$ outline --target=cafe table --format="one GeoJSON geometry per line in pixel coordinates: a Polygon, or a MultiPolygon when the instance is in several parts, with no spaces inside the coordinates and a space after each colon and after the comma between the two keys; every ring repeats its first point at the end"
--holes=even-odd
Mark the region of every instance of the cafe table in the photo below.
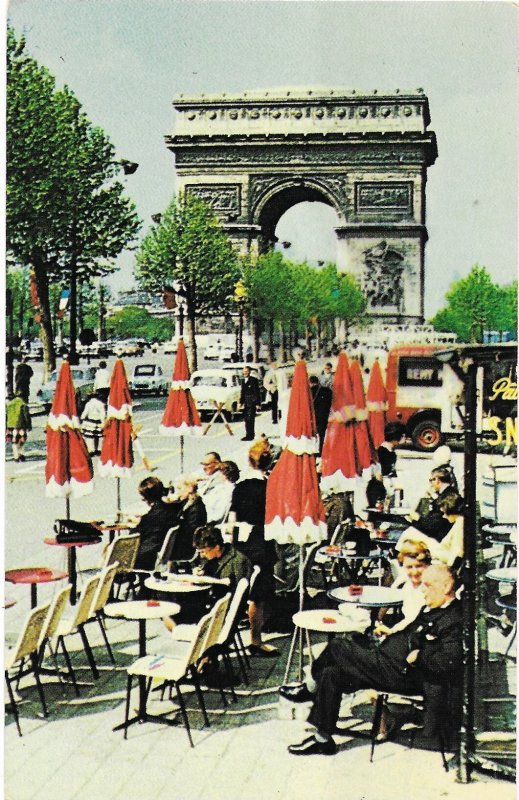
{"type": "MultiPolygon", "coordinates": [[[[339,580],[342,582],[357,583],[364,579],[369,577],[369,574],[374,567],[387,560],[386,555],[379,549],[373,550],[364,555],[357,555],[355,550],[343,546],[336,548],[333,546],[325,546],[318,549],[318,553],[330,558],[339,560],[339,580]]],[[[381,573],[379,573],[378,581],[381,582],[381,573]]]]}
{"type": "MultiPolygon", "coordinates": [[[[339,587],[329,591],[328,596],[341,604],[345,604],[345,609],[352,604],[364,608],[372,609],[385,608],[395,608],[401,606],[403,602],[402,591],[391,587],[366,585],[362,587],[362,592],[356,594],[350,594],[349,587],[339,587]]],[[[341,605],[338,610],[341,611],[341,605]]]]}
{"type": "Polygon", "coordinates": [[[208,577],[185,574],[166,573],[160,577],[153,575],[146,579],[144,583],[146,587],[154,591],[178,594],[191,594],[208,591],[213,584],[221,585],[224,581],[208,577]]]}
{"type": "Polygon", "coordinates": [[[406,519],[412,513],[414,509],[402,506],[400,507],[396,507],[386,510],[373,507],[368,507],[364,509],[364,512],[369,514],[376,526],[380,522],[391,522],[400,526],[400,527],[413,524],[406,519]]]}
{"type": "MultiPolygon", "coordinates": [[[[106,616],[138,621],[139,635],[139,658],[146,656],[146,624],[147,620],[174,616],[180,612],[180,605],[174,602],[153,600],[135,600],[110,603],[103,608],[106,616]]],[[[146,720],[146,676],[139,676],[139,703],[137,715],[128,721],[127,725],[146,720]]],[[[125,728],[125,723],[113,727],[113,731],[125,728]]]]}
{"type": "Polygon", "coordinates": [[[486,578],[490,580],[496,581],[502,583],[516,583],[517,579],[517,572],[516,568],[507,567],[503,568],[497,568],[489,570],[486,574],[486,578]]]}
{"type": "Polygon", "coordinates": [[[67,566],[69,578],[71,585],[70,604],[75,605],[77,597],[77,558],[76,549],[94,544],[98,544],[102,541],[101,537],[94,539],[83,540],[79,539],[77,541],[65,542],[61,542],[53,537],[44,538],[44,543],[51,546],[60,546],[66,548],[67,558],[67,566]]]}
{"type": "Polygon", "coordinates": [[[303,651],[302,642],[303,630],[305,633],[310,665],[313,661],[310,637],[310,632],[326,633],[329,641],[337,633],[363,632],[369,624],[369,619],[363,619],[361,614],[356,616],[352,615],[348,616],[342,615],[335,609],[313,609],[299,611],[294,614],[292,618],[295,628],[289,653],[284,679],[284,683],[288,682],[295,650],[296,640],[299,640],[299,663],[298,678],[302,680],[302,673],[303,651]]]}
{"type": "Polygon", "coordinates": [[[37,584],[52,582],[64,579],[68,577],[69,573],[45,567],[27,567],[25,568],[13,569],[5,571],[5,581],[15,584],[30,584],[31,608],[37,607],[37,584]]]}

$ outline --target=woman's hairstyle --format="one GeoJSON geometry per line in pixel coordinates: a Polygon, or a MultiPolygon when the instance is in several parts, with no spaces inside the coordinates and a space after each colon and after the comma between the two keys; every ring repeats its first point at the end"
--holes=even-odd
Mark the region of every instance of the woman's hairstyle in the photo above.
{"type": "Polygon", "coordinates": [[[384,429],[384,436],[386,441],[392,441],[401,440],[405,433],[405,429],[404,425],[398,422],[393,422],[387,424],[384,429]]]}
{"type": "Polygon", "coordinates": [[[431,473],[431,478],[434,477],[439,479],[443,483],[450,485],[452,482],[453,473],[451,467],[438,467],[433,469],[431,473]]]}
{"type": "Polygon", "coordinates": [[[221,468],[220,470],[224,476],[228,481],[232,483],[236,483],[240,476],[240,471],[237,465],[234,461],[225,461],[221,463],[221,468]]]}
{"type": "Polygon", "coordinates": [[[157,477],[149,476],[141,481],[139,485],[138,490],[144,500],[150,503],[158,502],[166,494],[166,490],[162,482],[157,477]]]}
{"type": "Polygon", "coordinates": [[[417,540],[411,540],[405,539],[398,554],[398,560],[401,565],[405,557],[409,557],[417,560],[427,565],[431,564],[432,559],[431,554],[425,543],[417,540]]]}
{"type": "Polygon", "coordinates": [[[451,493],[446,496],[438,506],[443,514],[464,516],[464,499],[458,494],[451,493]]]}
{"type": "Polygon", "coordinates": [[[208,547],[212,548],[218,546],[223,546],[223,537],[219,528],[211,524],[206,524],[195,529],[193,537],[193,546],[197,549],[208,547]]]}
{"type": "Polygon", "coordinates": [[[190,487],[193,489],[195,494],[197,491],[199,479],[195,473],[191,473],[189,474],[182,474],[178,477],[176,482],[177,486],[183,484],[190,487]]]}
{"type": "Polygon", "coordinates": [[[252,468],[265,471],[270,466],[272,459],[272,455],[268,441],[265,439],[260,439],[251,446],[249,450],[249,463],[252,468]]]}

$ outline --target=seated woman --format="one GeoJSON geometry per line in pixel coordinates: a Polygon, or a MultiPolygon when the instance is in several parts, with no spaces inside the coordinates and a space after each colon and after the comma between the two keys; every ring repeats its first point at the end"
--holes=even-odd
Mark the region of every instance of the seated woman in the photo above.
{"type": "Polygon", "coordinates": [[[204,501],[207,513],[207,521],[218,524],[226,521],[230,510],[233,492],[235,485],[239,479],[240,473],[239,469],[235,462],[231,461],[223,461],[220,466],[218,477],[213,490],[204,501]]]}
{"type": "Polygon", "coordinates": [[[149,476],[139,483],[139,494],[151,509],[142,516],[134,531],[139,533],[141,537],[139,549],[135,565],[135,569],[154,570],[156,559],[168,530],[177,523],[177,511],[171,505],[164,502],[167,491],[161,481],[153,476],[149,476]]]}
{"type": "Polygon", "coordinates": [[[191,560],[195,554],[195,549],[193,543],[194,530],[207,521],[206,510],[203,501],[197,494],[198,479],[194,476],[181,476],[176,483],[176,493],[172,501],[168,504],[175,516],[176,522],[179,528],[170,541],[166,558],[170,571],[174,562],[191,560]]]}
{"type": "Polygon", "coordinates": [[[398,557],[398,561],[402,568],[402,575],[398,577],[393,584],[393,588],[401,588],[403,599],[402,609],[403,619],[390,628],[382,623],[377,623],[374,630],[375,635],[379,636],[392,634],[406,627],[418,614],[425,604],[424,596],[421,590],[422,574],[425,568],[431,564],[431,554],[424,543],[420,541],[406,540],[402,544],[398,557]]]}
{"type": "Polygon", "coordinates": [[[413,529],[407,529],[397,544],[396,549],[401,552],[402,548],[405,544],[405,536],[421,543],[428,548],[434,561],[439,561],[457,570],[462,563],[464,552],[464,500],[459,494],[447,493],[440,502],[438,508],[449,529],[440,541],[433,537],[413,529]]]}

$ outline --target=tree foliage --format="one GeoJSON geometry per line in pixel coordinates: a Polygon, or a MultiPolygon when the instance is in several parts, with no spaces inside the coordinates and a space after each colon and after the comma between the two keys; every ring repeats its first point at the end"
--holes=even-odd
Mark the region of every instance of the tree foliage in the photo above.
{"type": "Polygon", "coordinates": [[[185,302],[188,334],[188,347],[192,369],[196,369],[196,352],[195,329],[197,316],[207,313],[221,311],[228,303],[239,274],[238,259],[229,239],[221,228],[218,220],[211,207],[192,194],[186,193],[174,197],[159,221],[146,235],[137,254],[136,278],[143,288],[160,292],[167,286],[172,285],[185,302]]]}
{"type": "Polygon", "coordinates": [[[124,195],[124,187],[118,177],[123,169],[115,159],[114,148],[101,128],[92,125],[71,90],[66,87],[58,90],[50,73],[27,54],[25,41],[9,27],[7,38],[7,95],[6,112],[7,134],[6,240],[8,249],[20,263],[34,267],[41,307],[47,358],[51,367],[54,360],[51,313],[49,305],[49,282],[71,282],[71,288],[76,275],[83,279],[113,269],[112,261],[134,238],[140,225],[133,203],[124,195]]]}
{"type": "Polygon", "coordinates": [[[504,287],[494,284],[486,268],[476,264],[472,268],[468,276],[453,283],[446,295],[447,305],[438,312],[431,321],[436,330],[456,333],[461,342],[483,342],[483,332],[487,330],[508,331],[517,331],[517,283],[504,287]]]}
{"type": "Polygon", "coordinates": [[[108,317],[106,324],[106,329],[110,337],[129,338],[137,337],[145,339],[150,342],[156,341],[160,342],[168,340],[171,336],[171,322],[169,318],[152,316],[147,310],[136,306],[127,306],[108,317]]]}

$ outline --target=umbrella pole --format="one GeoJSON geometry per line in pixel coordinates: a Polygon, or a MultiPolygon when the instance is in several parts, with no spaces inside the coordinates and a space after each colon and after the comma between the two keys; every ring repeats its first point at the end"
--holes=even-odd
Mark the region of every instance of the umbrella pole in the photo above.
{"type": "Polygon", "coordinates": [[[117,499],[117,522],[120,521],[121,517],[121,490],[120,479],[119,475],[116,479],[117,499]]]}
{"type": "Polygon", "coordinates": [[[182,434],[180,437],[180,471],[182,475],[184,472],[184,437],[182,434]]]}
{"type": "MultiPolygon", "coordinates": [[[[302,682],[303,660],[303,629],[296,625],[293,635],[288,658],[284,679],[284,684],[288,681],[294,655],[295,647],[297,642],[299,651],[298,670],[298,679],[302,682]]],[[[303,611],[304,599],[304,587],[303,583],[304,567],[304,560],[303,547],[301,546],[299,550],[299,611],[303,611]]]]}
{"type": "Polygon", "coordinates": [[[68,494],[66,497],[66,519],[69,520],[70,520],[70,497],[68,494]]]}

